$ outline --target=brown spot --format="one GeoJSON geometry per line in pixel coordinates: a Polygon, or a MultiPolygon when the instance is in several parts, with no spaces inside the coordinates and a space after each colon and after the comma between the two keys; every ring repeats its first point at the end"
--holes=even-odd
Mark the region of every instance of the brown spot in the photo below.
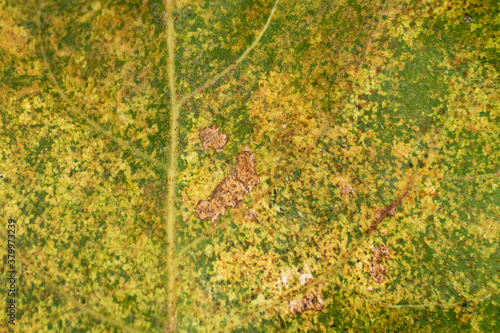
{"type": "Polygon", "coordinates": [[[370,274],[372,281],[376,282],[377,283],[382,283],[386,280],[385,279],[388,274],[388,272],[385,266],[379,262],[373,261],[372,260],[369,264],[369,268],[370,274]]]}
{"type": "Polygon", "coordinates": [[[366,234],[373,232],[382,221],[388,216],[394,216],[396,212],[397,207],[408,194],[408,190],[407,188],[400,197],[395,200],[389,205],[385,207],[381,208],[378,209],[374,216],[374,220],[372,223],[365,232],[366,234]]]}
{"type": "Polygon", "coordinates": [[[289,302],[288,306],[290,311],[292,315],[300,314],[306,311],[321,311],[324,307],[325,303],[321,296],[320,292],[315,292],[299,300],[293,300],[289,302]]]}
{"type": "MultiPolygon", "coordinates": [[[[247,213],[244,217],[244,219],[251,220],[255,220],[257,217],[257,211],[255,209],[251,208],[252,209],[249,209],[247,213]]],[[[271,231],[270,232],[271,234],[271,231]]]]}
{"type": "Polygon", "coordinates": [[[214,149],[218,152],[221,152],[228,141],[227,135],[222,133],[216,125],[211,125],[213,126],[203,128],[200,132],[199,135],[202,140],[202,150],[206,150],[210,148],[214,149]]]}
{"type": "Polygon", "coordinates": [[[369,264],[369,270],[371,278],[374,282],[379,283],[384,283],[385,279],[388,274],[388,270],[381,262],[382,256],[387,262],[390,258],[390,249],[383,244],[379,247],[371,245],[370,248],[374,254],[372,260],[369,264]]]}
{"type": "Polygon", "coordinates": [[[200,200],[195,210],[197,218],[202,219],[211,218],[211,221],[214,225],[219,215],[224,215],[228,207],[236,208],[239,203],[243,201],[246,193],[251,191],[253,187],[261,182],[255,170],[256,164],[254,156],[247,152],[243,152],[236,157],[237,161],[236,172],[231,173],[220,182],[212,193],[210,200],[200,200]]]}
{"type": "Polygon", "coordinates": [[[341,191],[342,195],[353,195],[355,194],[355,190],[349,185],[344,185],[341,187],[341,191]]]}
{"type": "MultiPolygon", "coordinates": [[[[321,311],[324,307],[325,303],[321,296],[320,291],[314,291],[313,293],[308,295],[301,299],[297,300],[293,300],[288,303],[289,310],[293,315],[302,313],[305,311],[321,311]]],[[[313,278],[311,274],[304,273],[299,276],[299,280],[302,285],[306,285],[312,282],[313,278]]]]}
{"type": "Polygon", "coordinates": [[[245,187],[249,193],[253,187],[260,183],[260,179],[256,173],[256,164],[254,156],[247,151],[246,151],[239,154],[236,158],[237,162],[235,175],[242,183],[245,187]]]}
{"type": "Polygon", "coordinates": [[[388,212],[388,215],[394,217],[396,213],[397,210],[397,206],[392,206],[388,212]]]}
{"type": "Polygon", "coordinates": [[[376,213],[374,217],[375,219],[379,219],[382,218],[382,217],[385,212],[385,208],[379,208],[376,213]]]}

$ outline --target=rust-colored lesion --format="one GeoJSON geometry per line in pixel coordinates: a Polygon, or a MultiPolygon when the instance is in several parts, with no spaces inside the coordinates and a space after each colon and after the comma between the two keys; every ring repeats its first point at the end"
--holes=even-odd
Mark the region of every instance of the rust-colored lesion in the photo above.
{"type": "Polygon", "coordinates": [[[202,141],[202,150],[206,150],[210,148],[214,149],[218,152],[221,152],[225,146],[228,142],[228,136],[220,131],[216,125],[203,128],[200,132],[199,135],[202,141]]]}
{"type": "Polygon", "coordinates": [[[251,191],[251,189],[260,183],[260,179],[256,172],[256,164],[254,155],[247,151],[237,154],[236,159],[237,163],[235,172],[228,174],[215,188],[209,200],[200,200],[195,210],[196,217],[200,219],[210,218],[212,223],[215,224],[218,217],[225,214],[228,207],[236,208],[238,204],[244,200],[245,194],[251,191]]]}

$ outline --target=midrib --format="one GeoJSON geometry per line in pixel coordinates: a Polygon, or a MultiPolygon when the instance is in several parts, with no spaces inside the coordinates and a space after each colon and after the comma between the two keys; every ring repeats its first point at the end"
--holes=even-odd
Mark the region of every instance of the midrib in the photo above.
{"type": "Polygon", "coordinates": [[[167,258],[168,292],[168,311],[167,320],[165,324],[165,332],[177,332],[177,326],[176,309],[177,305],[176,281],[177,271],[177,263],[175,249],[175,198],[176,176],[177,172],[176,167],[178,155],[177,152],[178,136],[179,118],[179,108],[177,101],[175,79],[174,29],[172,16],[174,7],[174,0],[163,0],[166,11],[167,42],[168,56],[167,70],[168,74],[171,106],[170,127],[170,157],[168,173],[167,212],[167,258]]]}

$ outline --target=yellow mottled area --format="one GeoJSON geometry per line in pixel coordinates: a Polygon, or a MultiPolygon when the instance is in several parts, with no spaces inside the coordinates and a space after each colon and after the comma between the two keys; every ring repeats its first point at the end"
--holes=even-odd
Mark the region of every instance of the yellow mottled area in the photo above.
{"type": "MultiPolygon", "coordinates": [[[[499,177],[500,173],[499,4],[495,1],[370,1],[177,1],[169,18],[162,1],[116,2],[0,1],[0,196],[3,239],[9,239],[8,218],[16,220],[17,315],[15,332],[158,332],[285,331],[289,332],[394,331],[423,332],[490,332],[498,311],[499,177]],[[195,210],[199,202],[208,202],[219,184],[229,177],[240,177],[238,197],[230,196],[215,225],[195,210]],[[218,136],[212,150],[199,132],[208,127],[218,136]],[[171,123],[172,109],[179,111],[179,124],[171,123]],[[247,153],[255,163],[240,166],[247,153]]],[[[3,293],[4,304],[12,298],[3,293]]]]}

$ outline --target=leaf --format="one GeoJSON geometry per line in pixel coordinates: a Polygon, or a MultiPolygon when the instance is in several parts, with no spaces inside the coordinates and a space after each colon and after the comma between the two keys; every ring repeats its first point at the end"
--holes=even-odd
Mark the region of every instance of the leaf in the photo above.
{"type": "Polygon", "coordinates": [[[2,238],[16,241],[7,257],[15,252],[16,295],[3,294],[7,302],[17,300],[15,326],[7,326],[20,332],[111,331],[211,331],[367,331],[491,331],[499,309],[499,236],[500,104],[498,34],[498,1],[443,2],[401,1],[189,1],[44,1],[0,1],[0,130],[0,195],[4,222],[17,228],[2,228],[2,238]],[[211,213],[196,211],[200,202],[212,202],[211,213]],[[239,186],[240,192],[222,191],[230,181],[239,186]]]}

